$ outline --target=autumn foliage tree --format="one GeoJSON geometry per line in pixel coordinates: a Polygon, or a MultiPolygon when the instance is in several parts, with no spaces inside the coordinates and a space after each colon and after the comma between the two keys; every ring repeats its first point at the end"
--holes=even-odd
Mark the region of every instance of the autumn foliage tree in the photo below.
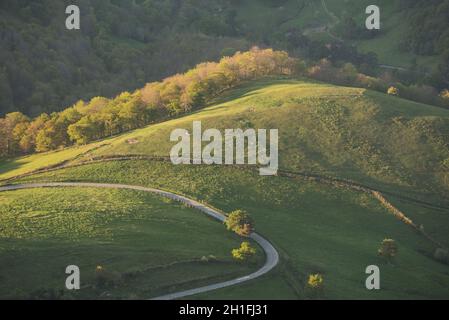
{"type": "MultiPolygon", "coordinates": [[[[267,76],[282,76],[305,75],[322,81],[368,88],[385,92],[390,85],[387,81],[359,74],[354,66],[348,63],[340,67],[333,66],[331,60],[323,59],[317,64],[307,67],[303,61],[297,58],[293,59],[286,52],[254,47],[246,52],[238,52],[231,56],[225,56],[218,62],[205,62],[182,74],[177,74],[158,82],[147,83],[144,88],[131,92],[124,92],[113,98],[95,97],[88,101],[79,101],[72,106],[60,112],[54,112],[49,115],[43,114],[32,120],[18,112],[7,114],[0,122],[0,157],[7,157],[35,151],[44,152],[76,144],[80,145],[185,114],[201,108],[224,91],[234,87],[243,82],[267,76]]],[[[418,99],[422,102],[429,100],[449,104],[445,92],[441,95],[424,93],[425,89],[395,85],[388,89],[388,93],[418,99]]],[[[250,227],[242,227],[244,233],[251,233],[250,227]]]]}
{"type": "Polygon", "coordinates": [[[309,274],[305,288],[305,292],[308,297],[312,299],[316,299],[322,297],[324,293],[324,278],[322,274],[318,273],[314,274],[309,274]]]}
{"type": "Polygon", "coordinates": [[[0,148],[1,146],[0,154],[3,156],[7,156],[21,153],[20,145],[20,141],[26,130],[29,123],[29,118],[19,112],[14,112],[6,115],[5,118],[0,120],[0,128],[1,132],[0,141],[0,148]]]}
{"type": "Polygon", "coordinates": [[[254,223],[253,219],[249,216],[247,212],[243,210],[235,210],[229,214],[225,221],[225,226],[226,224],[227,229],[235,232],[240,235],[245,236],[249,236],[254,230],[254,223]]]}
{"type": "Polygon", "coordinates": [[[218,62],[210,62],[202,63],[183,74],[177,74],[167,78],[160,82],[149,83],[142,89],[132,92],[124,92],[113,99],[109,99],[102,97],[95,97],[87,102],[79,101],[74,105],[60,112],[49,115],[43,114],[31,121],[25,115],[16,112],[6,115],[5,119],[0,119],[2,137],[0,141],[0,156],[9,156],[36,151],[42,152],[56,149],[74,144],[86,144],[95,140],[121,133],[172,117],[187,113],[205,106],[208,101],[224,91],[235,86],[244,81],[270,75],[290,75],[294,73],[297,60],[290,58],[286,52],[269,49],[260,49],[256,47],[246,52],[238,52],[232,56],[223,58],[218,62]]]}
{"type": "Polygon", "coordinates": [[[381,244],[380,248],[378,250],[378,255],[384,258],[389,262],[391,262],[393,258],[397,255],[398,251],[398,248],[396,243],[395,240],[391,239],[384,239],[381,244]]]}
{"type": "Polygon", "coordinates": [[[396,87],[392,86],[388,88],[387,93],[387,94],[397,96],[399,95],[399,91],[396,87]]]}
{"type": "Polygon", "coordinates": [[[20,142],[20,146],[21,150],[25,153],[29,153],[36,150],[36,138],[38,134],[44,127],[46,123],[50,118],[45,112],[30,122],[22,136],[20,142]]]}
{"type": "Polygon", "coordinates": [[[322,289],[324,285],[324,280],[322,275],[320,274],[310,274],[308,278],[307,285],[309,288],[318,289],[322,289]]]}
{"type": "Polygon", "coordinates": [[[239,248],[233,249],[231,253],[232,253],[233,258],[240,261],[245,261],[249,259],[256,254],[256,249],[252,247],[250,243],[246,241],[242,242],[239,248]]]}

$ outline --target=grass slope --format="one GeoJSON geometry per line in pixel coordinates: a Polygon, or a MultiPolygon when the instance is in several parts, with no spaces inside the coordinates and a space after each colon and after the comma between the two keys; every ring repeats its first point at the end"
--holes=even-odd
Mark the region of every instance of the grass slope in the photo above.
{"type": "Polygon", "coordinates": [[[101,144],[94,143],[90,145],[67,148],[61,151],[42,153],[29,155],[9,160],[4,160],[0,162],[0,175],[1,179],[7,179],[19,175],[34,171],[44,167],[47,167],[57,165],[69,160],[73,160],[87,152],[91,151],[96,148],[101,146],[101,144]]]}
{"type": "MultiPolygon", "coordinates": [[[[281,265],[273,272],[262,278],[244,285],[202,295],[197,298],[284,298],[295,299],[308,297],[303,289],[308,274],[319,272],[324,274],[326,286],[324,298],[334,299],[355,298],[377,299],[430,298],[449,298],[449,267],[432,260],[431,256],[435,247],[429,241],[395,218],[373,198],[365,194],[306,181],[295,181],[281,177],[260,177],[257,173],[232,167],[214,166],[177,166],[167,163],[144,161],[140,160],[99,163],[28,177],[21,181],[104,181],[119,183],[132,183],[145,186],[153,186],[186,194],[228,211],[238,208],[246,209],[255,219],[257,230],[274,244],[281,254],[281,265]],[[394,264],[387,264],[376,255],[381,240],[394,237],[399,247],[399,254],[394,264]],[[366,277],[364,270],[370,264],[380,265],[382,290],[374,292],[365,289],[364,282],[366,277]]],[[[431,235],[448,245],[447,228],[449,216],[446,212],[438,212],[420,207],[413,203],[407,203],[407,209],[411,212],[419,212],[431,225],[431,235]]]]}
{"type": "MultiPolygon", "coordinates": [[[[0,280],[0,298],[22,298],[33,297],[40,290],[59,290],[63,288],[67,276],[64,272],[66,267],[73,264],[80,267],[82,289],[72,294],[65,290],[65,298],[148,298],[169,292],[235,277],[253,271],[257,266],[234,263],[229,252],[239,246],[241,240],[235,235],[226,231],[223,226],[193,209],[187,208],[171,200],[139,191],[107,189],[79,188],[44,189],[22,190],[0,193],[0,280]],[[95,268],[99,265],[122,278],[112,287],[95,289],[95,268]],[[217,262],[200,262],[201,256],[215,255],[217,262]]],[[[262,252],[255,261],[262,262],[262,252]]]]}
{"type": "MultiPolygon", "coordinates": [[[[396,219],[371,196],[306,181],[294,181],[280,177],[261,177],[251,172],[234,167],[214,166],[174,166],[168,163],[141,161],[121,161],[94,164],[31,176],[18,181],[80,181],[125,183],[158,187],[186,194],[228,211],[238,208],[246,209],[255,217],[258,231],[272,241],[281,252],[282,264],[277,270],[264,278],[235,288],[230,288],[199,297],[240,298],[306,298],[303,288],[307,274],[319,272],[324,274],[326,281],[325,298],[448,298],[449,268],[431,259],[435,247],[412,229],[396,219]],[[376,254],[380,241],[388,237],[397,239],[400,253],[394,265],[385,264],[376,254]],[[383,290],[376,292],[367,291],[364,286],[365,268],[371,264],[381,265],[383,290]]],[[[336,86],[302,80],[266,79],[246,84],[226,94],[206,109],[181,118],[154,125],[103,141],[104,146],[77,158],[73,162],[97,156],[139,154],[167,156],[173,143],[169,141],[170,132],[175,128],[191,129],[192,121],[201,120],[204,128],[278,128],[280,140],[280,164],[282,168],[352,179],[397,194],[392,200],[418,224],[423,223],[428,234],[448,246],[447,229],[449,218],[447,209],[418,202],[407,201],[403,196],[416,197],[427,202],[444,204],[449,185],[447,164],[449,158],[448,135],[449,111],[361,89],[336,86]]]]}
{"type": "Polygon", "coordinates": [[[449,190],[449,111],[362,89],[337,86],[301,80],[267,79],[249,83],[224,95],[210,107],[184,117],[139,129],[102,142],[103,146],[97,149],[94,145],[13,160],[0,164],[0,180],[59,161],[68,160],[78,155],[78,159],[88,159],[93,156],[137,154],[168,156],[173,143],[169,141],[170,132],[176,128],[192,129],[192,121],[202,120],[203,130],[209,128],[279,128],[279,143],[280,167],[289,170],[311,172],[349,179],[387,190],[443,201],[449,190]],[[87,155],[79,156],[87,148],[93,148],[87,155]],[[137,143],[129,143],[130,138],[137,143]],[[28,163],[22,164],[25,158],[28,163]]]}
{"type": "Polygon", "coordinates": [[[222,130],[226,128],[279,128],[279,140],[280,167],[291,170],[314,172],[352,179],[377,186],[445,194],[449,191],[449,139],[449,111],[361,89],[336,86],[299,80],[266,80],[248,84],[230,93],[211,107],[191,115],[145,128],[109,141],[110,145],[93,152],[92,155],[129,154],[142,154],[168,156],[173,143],[169,141],[170,132],[176,128],[192,129],[193,120],[202,120],[203,129],[216,128],[222,130]],[[140,143],[128,144],[128,139],[136,139],[140,143]]]}

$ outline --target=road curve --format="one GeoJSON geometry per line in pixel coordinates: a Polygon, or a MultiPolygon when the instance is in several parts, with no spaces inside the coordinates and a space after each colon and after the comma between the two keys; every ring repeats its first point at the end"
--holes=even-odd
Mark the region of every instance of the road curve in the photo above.
{"type": "MultiPolygon", "coordinates": [[[[76,182],[55,182],[51,183],[37,183],[10,185],[0,187],[0,192],[24,189],[38,188],[79,187],[104,188],[121,189],[128,189],[153,193],[185,204],[196,209],[221,222],[225,222],[225,216],[218,211],[199,202],[177,194],[153,188],[120,184],[98,183],[76,182]]],[[[275,267],[279,261],[279,255],[277,251],[268,240],[256,233],[252,233],[250,236],[264,251],[266,258],[265,264],[258,270],[248,275],[227,281],[187,290],[173,293],[153,298],[153,300],[171,300],[189,296],[214,290],[239,284],[259,277],[267,273],[275,267]]]]}

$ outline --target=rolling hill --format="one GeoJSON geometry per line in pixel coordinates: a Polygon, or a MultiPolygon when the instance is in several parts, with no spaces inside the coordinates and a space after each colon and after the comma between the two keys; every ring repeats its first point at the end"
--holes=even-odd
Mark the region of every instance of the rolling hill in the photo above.
{"type": "MultiPolygon", "coordinates": [[[[247,83],[222,95],[207,108],[176,119],[149,126],[85,146],[15,159],[0,164],[0,178],[5,183],[20,183],[40,181],[77,181],[123,183],[160,188],[189,196],[229,212],[238,208],[246,209],[255,219],[258,231],[273,243],[281,255],[281,264],[274,272],[243,285],[220,290],[198,298],[309,298],[304,288],[308,274],[319,273],[324,275],[326,286],[324,298],[395,298],[447,298],[449,285],[448,267],[432,258],[435,248],[449,246],[449,215],[447,194],[449,186],[448,161],[449,157],[448,136],[449,111],[358,88],[343,87],[315,82],[305,79],[268,79],[247,83]],[[191,129],[193,120],[201,120],[204,128],[278,128],[280,169],[298,174],[294,176],[261,177],[248,166],[173,165],[156,157],[167,157],[173,143],[169,141],[170,132],[175,128],[191,129]],[[390,209],[376,199],[372,193],[348,187],[343,181],[380,191],[422,229],[418,230],[397,219],[390,209]],[[371,264],[380,265],[382,272],[382,290],[373,293],[364,288],[365,268],[371,264]],[[376,253],[383,238],[393,238],[398,242],[399,252],[393,264],[385,263],[376,253]],[[59,163],[62,167],[27,175],[22,174],[59,163]],[[339,183],[328,183],[328,178],[338,179],[339,183]],[[421,230],[441,244],[430,241],[421,230]]],[[[23,198],[28,192],[22,191],[23,198]]]]}
{"type": "Polygon", "coordinates": [[[314,173],[353,180],[383,189],[417,193],[446,195],[449,190],[448,163],[449,159],[448,140],[449,114],[447,110],[417,103],[363,89],[330,85],[307,80],[267,79],[248,83],[223,95],[208,108],[177,119],[149,126],[122,135],[84,146],[66,149],[62,151],[33,155],[3,162],[0,166],[0,179],[5,179],[37,169],[67,161],[81,161],[95,157],[107,157],[113,155],[131,155],[168,156],[173,143],[169,141],[170,132],[177,127],[191,130],[193,120],[201,120],[203,129],[210,128],[279,128],[280,168],[287,170],[314,173]]]}

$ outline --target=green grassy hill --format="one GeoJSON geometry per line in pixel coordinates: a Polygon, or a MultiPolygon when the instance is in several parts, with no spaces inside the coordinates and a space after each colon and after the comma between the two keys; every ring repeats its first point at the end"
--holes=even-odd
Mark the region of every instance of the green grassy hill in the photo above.
{"type": "Polygon", "coordinates": [[[63,298],[145,299],[211,282],[216,282],[250,273],[263,260],[260,252],[253,264],[239,264],[231,260],[231,249],[239,247],[241,240],[218,223],[199,214],[196,210],[188,208],[171,200],[139,191],[85,188],[45,189],[21,190],[0,193],[0,279],[0,299],[11,298],[43,298],[52,291],[58,293],[63,287],[67,276],[64,272],[66,267],[73,264],[80,268],[82,290],[73,292],[65,291],[63,298]],[[114,282],[113,286],[98,287],[96,266],[101,266],[107,273],[107,279],[114,282]],[[202,257],[214,256],[216,261],[201,261],[202,257]]]}
{"type": "MultiPolygon", "coordinates": [[[[3,163],[0,168],[0,180],[59,161],[75,164],[95,158],[122,155],[148,155],[167,156],[173,143],[169,141],[170,132],[175,128],[191,129],[192,121],[201,120],[204,128],[278,128],[280,140],[280,166],[284,169],[347,179],[379,189],[400,209],[417,224],[423,224],[427,233],[445,246],[449,246],[449,216],[447,206],[449,148],[448,143],[449,111],[361,89],[335,86],[303,80],[267,79],[249,83],[225,94],[208,108],[181,118],[150,126],[83,147],[22,158],[3,163]]],[[[175,166],[170,163],[146,160],[128,160],[93,163],[24,177],[9,182],[50,181],[80,181],[126,183],[172,190],[209,203],[223,210],[246,209],[256,220],[257,230],[274,244],[281,254],[281,265],[269,275],[244,285],[200,296],[200,298],[308,298],[304,288],[308,273],[323,273],[326,283],[325,298],[447,298],[449,294],[449,268],[431,258],[436,246],[420,233],[397,219],[370,194],[306,179],[292,179],[284,177],[262,177],[253,171],[231,166],[175,166]],[[383,238],[394,238],[398,243],[399,253],[394,264],[387,264],[377,256],[377,250],[383,238]],[[382,272],[382,290],[375,293],[364,288],[365,268],[371,264],[380,265],[382,272]]]]}
{"type": "Polygon", "coordinates": [[[79,161],[98,156],[123,155],[135,155],[168,156],[173,143],[169,141],[170,132],[177,127],[192,130],[192,121],[201,119],[203,129],[212,128],[279,128],[279,161],[282,169],[320,174],[349,179],[375,187],[426,196],[431,194],[445,196],[449,190],[449,139],[449,111],[362,89],[337,86],[303,80],[267,79],[249,83],[227,93],[206,109],[181,118],[153,125],[83,147],[71,148],[61,151],[29,156],[4,162],[0,166],[0,180],[67,160],[79,161]]]}
{"type": "Polygon", "coordinates": [[[230,93],[211,107],[189,116],[145,128],[108,141],[108,145],[93,152],[89,155],[141,154],[167,156],[173,144],[168,138],[173,128],[185,128],[192,131],[192,120],[201,120],[203,128],[279,128],[280,167],[289,170],[320,173],[354,180],[377,186],[390,186],[394,189],[398,188],[447,194],[449,190],[448,162],[449,156],[448,139],[449,111],[408,101],[361,89],[341,87],[298,80],[268,80],[250,84],[230,93]],[[129,139],[136,139],[139,143],[129,144],[129,139]]]}
{"type": "MultiPolygon", "coordinates": [[[[266,276],[242,285],[201,295],[197,298],[244,299],[257,298],[270,299],[305,299],[310,297],[304,289],[308,274],[323,273],[326,285],[324,298],[330,299],[363,298],[368,299],[445,298],[449,296],[449,267],[436,261],[431,257],[436,246],[409,226],[398,220],[370,195],[306,180],[293,180],[282,177],[260,177],[258,173],[232,167],[216,166],[175,166],[169,163],[140,160],[131,160],[91,164],[28,177],[17,182],[46,181],[85,181],[123,183],[157,187],[178,192],[211,204],[228,212],[237,208],[245,209],[255,218],[257,231],[272,242],[281,254],[281,264],[266,276]],[[372,263],[381,267],[382,290],[374,292],[366,290],[364,284],[366,267],[372,263]],[[398,242],[399,252],[393,264],[387,263],[376,254],[383,238],[393,238],[398,242]]],[[[448,212],[400,199],[408,215],[417,222],[424,221],[427,232],[449,246],[448,232],[449,220],[448,212]]]]}

